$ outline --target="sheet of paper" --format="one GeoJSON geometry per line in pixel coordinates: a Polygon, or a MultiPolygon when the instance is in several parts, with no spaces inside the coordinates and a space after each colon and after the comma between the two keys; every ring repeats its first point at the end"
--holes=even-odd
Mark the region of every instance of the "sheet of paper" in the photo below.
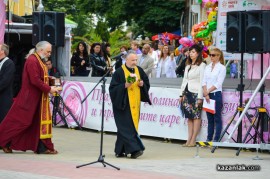
{"type": "Polygon", "coordinates": [[[207,103],[206,99],[204,97],[203,106],[203,110],[210,113],[215,114],[215,100],[210,99],[210,103],[207,103]]]}

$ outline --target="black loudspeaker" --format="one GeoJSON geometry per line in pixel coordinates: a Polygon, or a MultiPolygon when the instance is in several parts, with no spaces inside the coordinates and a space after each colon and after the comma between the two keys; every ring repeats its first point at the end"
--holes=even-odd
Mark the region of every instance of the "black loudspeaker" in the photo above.
{"type": "Polygon", "coordinates": [[[45,12],[44,15],[43,34],[44,39],[43,40],[50,42],[52,45],[57,46],[64,46],[65,34],[65,15],[64,13],[54,12],[45,12]]]}
{"type": "Polygon", "coordinates": [[[245,22],[245,16],[244,11],[232,11],[227,13],[227,22],[226,45],[226,50],[227,52],[236,53],[241,53],[245,51],[245,22]]]}
{"type": "Polygon", "coordinates": [[[38,42],[43,40],[43,31],[44,13],[42,12],[33,12],[32,19],[33,24],[32,25],[32,45],[34,45],[35,46],[38,42]]]}
{"type": "Polygon", "coordinates": [[[254,11],[248,11],[244,14],[246,14],[246,30],[245,34],[246,42],[246,52],[249,53],[263,53],[270,52],[270,11],[258,10],[254,11]]]}

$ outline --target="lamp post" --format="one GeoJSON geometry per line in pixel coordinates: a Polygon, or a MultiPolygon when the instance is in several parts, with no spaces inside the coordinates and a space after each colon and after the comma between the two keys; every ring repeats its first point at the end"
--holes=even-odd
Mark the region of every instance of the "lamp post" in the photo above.
{"type": "Polygon", "coordinates": [[[39,0],[39,4],[37,8],[37,9],[39,12],[43,12],[44,11],[44,7],[42,3],[42,0],[39,0]]]}

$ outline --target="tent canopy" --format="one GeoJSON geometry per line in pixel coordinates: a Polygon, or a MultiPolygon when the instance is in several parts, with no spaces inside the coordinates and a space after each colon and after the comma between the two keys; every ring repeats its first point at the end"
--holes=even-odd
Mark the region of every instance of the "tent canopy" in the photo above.
{"type": "Polygon", "coordinates": [[[76,28],[78,24],[75,22],[67,18],[65,18],[65,26],[67,27],[76,28]]]}

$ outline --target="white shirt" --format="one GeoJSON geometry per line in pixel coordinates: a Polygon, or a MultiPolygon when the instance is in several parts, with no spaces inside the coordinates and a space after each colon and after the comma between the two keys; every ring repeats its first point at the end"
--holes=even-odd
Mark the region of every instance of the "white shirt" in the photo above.
{"type": "Polygon", "coordinates": [[[175,60],[171,60],[171,57],[169,56],[167,56],[166,59],[160,59],[157,65],[156,72],[156,78],[160,78],[162,74],[166,74],[166,78],[176,78],[176,74],[175,71],[176,67],[176,63],[175,60]],[[161,64],[164,63],[163,65],[161,64]]]}
{"type": "Polygon", "coordinates": [[[154,60],[154,68],[158,67],[157,66],[158,60],[158,53],[156,51],[152,51],[151,55],[150,55],[154,60]]]}
{"type": "Polygon", "coordinates": [[[126,59],[125,58],[121,56],[122,62],[122,64],[125,64],[126,63],[126,59]]]}
{"type": "Polygon", "coordinates": [[[212,86],[216,86],[214,87],[218,88],[210,93],[213,93],[218,91],[222,91],[222,85],[226,76],[226,67],[219,62],[215,64],[213,71],[212,68],[212,63],[213,65],[212,61],[210,64],[206,66],[204,73],[203,82],[202,81],[202,86],[206,86],[208,91],[212,86]]]}

